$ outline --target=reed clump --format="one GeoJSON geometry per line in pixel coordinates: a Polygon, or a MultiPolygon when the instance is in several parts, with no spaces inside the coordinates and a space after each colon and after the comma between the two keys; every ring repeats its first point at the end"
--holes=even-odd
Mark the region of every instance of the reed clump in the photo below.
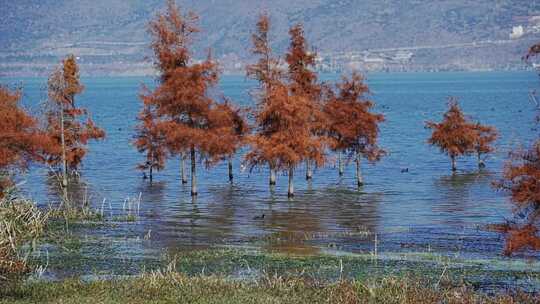
{"type": "Polygon", "coordinates": [[[4,196],[0,199],[0,287],[14,282],[21,278],[30,271],[26,261],[26,256],[21,252],[20,248],[27,243],[35,244],[36,240],[43,235],[50,217],[50,212],[41,210],[32,202],[27,199],[19,197],[13,192],[7,191],[4,196]]]}

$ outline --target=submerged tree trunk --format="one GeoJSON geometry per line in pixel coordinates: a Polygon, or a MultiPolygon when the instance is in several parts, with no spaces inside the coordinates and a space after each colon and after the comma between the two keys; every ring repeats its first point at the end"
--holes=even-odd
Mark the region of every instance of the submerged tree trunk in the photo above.
{"type": "Polygon", "coordinates": [[[65,187],[67,186],[67,169],[66,150],[65,143],[64,116],[64,106],[62,102],[60,105],[60,110],[61,130],[61,136],[62,156],[62,186],[65,187]]]}
{"type": "Polygon", "coordinates": [[[234,177],[233,174],[233,170],[232,157],[231,155],[228,159],[228,167],[229,181],[232,185],[234,177]]]}
{"type": "Polygon", "coordinates": [[[344,170],[342,160],[342,154],[340,150],[338,153],[338,170],[339,176],[343,176],[344,170]]]}
{"type": "Polygon", "coordinates": [[[356,158],[356,170],[357,182],[357,186],[360,187],[364,185],[361,169],[361,155],[358,151],[357,153],[356,158]]]}
{"type": "Polygon", "coordinates": [[[181,172],[181,180],[182,184],[186,184],[188,183],[186,174],[185,165],[185,154],[183,153],[180,154],[181,160],[180,158],[181,172]]]}
{"type": "Polygon", "coordinates": [[[288,197],[293,197],[294,195],[294,187],[293,182],[294,172],[294,168],[292,167],[289,168],[288,179],[288,197]]]}
{"type": "Polygon", "coordinates": [[[479,169],[485,168],[485,164],[481,157],[481,153],[477,152],[477,156],[478,166],[479,169]]]}
{"type": "Polygon", "coordinates": [[[195,150],[192,146],[191,151],[191,194],[192,196],[196,196],[198,194],[197,189],[196,169],[196,157],[195,150]]]}
{"type": "Polygon", "coordinates": [[[451,155],[450,158],[451,156],[451,162],[452,170],[453,172],[457,171],[456,163],[456,159],[455,155],[451,155]]]}
{"type": "Polygon", "coordinates": [[[151,165],[149,169],[149,179],[151,183],[153,179],[153,166],[151,165]]]}
{"type": "Polygon", "coordinates": [[[311,163],[310,159],[307,159],[306,162],[306,180],[311,180],[312,178],[313,173],[312,170],[311,163]]]}
{"type": "Polygon", "coordinates": [[[270,171],[269,184],[271,185],[275,185],[276,183],[276,174],[275,170],[271,165],[270,167],[270,171]]]}

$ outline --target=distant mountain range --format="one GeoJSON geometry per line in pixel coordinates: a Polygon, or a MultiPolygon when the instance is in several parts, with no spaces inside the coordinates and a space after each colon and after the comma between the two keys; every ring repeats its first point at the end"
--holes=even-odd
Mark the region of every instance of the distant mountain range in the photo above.
{"type": "MultiPolygon", "coordinates": [[[[299,22],[303,23],[310,45],[321,54],[320,68],[328,70],[340,70],[350,68],[378,70],[450,70],[517,69],[525,67],[520,59],[529,45],[540,40],[540,9],[540,1],[535,0],[315,0],[178,0],[178,4],[185,10],[193,10],[201,16],[201,32],[196,43],[196,53],[200,56],[210,47],[222,62],[225,72],[240,72],[249,59],[250,36],[259,13],[265,11],[272,16],[275,50],[282,53],[287,47],[289,26],[299,22]],[[510,34],[515,26],[524,29],[510,40],[510,34]]],[[[0,75],[23,75],[46,74],[65,54],[72,53],[79,56],[84,74],[122,74],[131,75],[152,73],[148,47],[147,23],[165,5],[164,0],[0,0],[0,75]]]]}

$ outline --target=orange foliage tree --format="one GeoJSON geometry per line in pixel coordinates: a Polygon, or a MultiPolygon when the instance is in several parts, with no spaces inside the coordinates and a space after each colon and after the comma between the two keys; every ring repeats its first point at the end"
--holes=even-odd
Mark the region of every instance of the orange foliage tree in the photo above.
{"type": "Polygon", "coordinates": [[[210,158],[208,163],[211,163],[226,159],[228,163],[228,172],[229,182],[232,183],[234,178],[233,171],[233,165],[232,161],[235,153],[240,149],[245,142],[247,133],[249,132],[249,127],[243,113],[242,109],[235,107],[226,97],[224,102],[215,106],[209,114],[209,136],[215,137],[210,140],[211,143],[208,147],[207,152],[210,158]]]}
{"type": "Polygon", "coordinates": [[[449,155],[451,160],[452,171],[456,171],[456,157],[469,153],[475,149],[475,146],[477,133],[471,123],[468,122],[464,114],[459,107],[456,98],[450,97],[448,102],[449,106],[449,110],[444,115],[443,121],[441,123],[429,122],[425,123],[427,127],[433,130],[432,134],[428,141],[429,144],[439,147],[441,151],[449,155]]]}
{"type": "Polygon", "coordinates": [[[328,123],[327,127],[328,133],[332,140],[331,145],[332,150],[342,153],[348,153],[355,156],[356,165],[357,185],[362,187],[363,183],[363,178],[361,172],[361,159],[365,158],[372,162],[378,161],[385,153],[377,144],[379,132],[379,124],[384,121],[384,115],[372,113],[370,111],[374,103],[366,99],[365,94],[369,92],[368,86],[364,82],[363,77],[355,71],[350,78],[343,77],[342,82],[337,85],[339,92],[337,95],[331,91],[329,99],[325,106],[325,112],[328,118],[328,123]]]}
{"type": "Polygon", "coordinates": [[[155,110],[148,106],[144,106],[138,117],[139,123],[136,127],[136,133],[134,141],[134,144],[140,153],[146,153],[146,161],[138,166],[138,169],[145,171],[148,170],[149,172],[148,176],[151,182],[153,179],[153,171],[154,169],[158,171],[164,169],[167,154],[166,145],[166,139],[164,133],[159,127],[155,112],[155,110]]]}
{"type": "MultiPolygon", "coordinates": [[[[252,52],[260,57],[258,63],[248,67],[248,74],[259,81],[260,85],[257,108],[255,112],[256,133],[249,140],[251,150],[246,157],[251,166],[269,164],[271,170],[287,170],[289,179],[288,196],[294,196],[294,186],[293,181],[295,168],[310,157],[319,163],[323,161],[322,151],[324,150],[324,144],[313,132],[312,124],[314,107],[311,99],[303,93],[296,91],[299,86],[292,80],[290,84],[283,81],[283,73],[279,68],[279,59],[273,57],[269,46],[268,35],[270,23],[267,15],[262,15],[257,24],[257,32],[253,36],[254,48],[252,52]]],[[[295,35],[291,29],[291,52],[296,46],[295,35]]]]}
{"type": "Polygon", "coordinates": [[[307,126],[307,122],[310,118],[310,114],[307,110],[311,103],[305,98],[298,96],[290,95],[288,85],[282,84],[274,87],[263,108],[258,111],[256,115],[256,121],[258,125],[268,126],[274,131],[268,136],[258,136],[252,139],[252,150],[248,156],[255,160],[267,159],[271,159],[276,169],[281,170],[287,170],[289,179],[288,196],[290,197],[294,196],[294,187],[293,180],[295,167],[309,157],[312,148],[322,144],[311,133],[307,126]]]}
{"type": "Polygon", "coordinates": [[[22,109],[19,104],[20,98],[20,91],[11,91],[6,87],[0,85],[0,198],[2,197],[5,190],[11,183],[10,175],[16,170],[22,170],[27,168],[28,162],[34,160],[41,161],[41,153],[47,149],[50,145],[49,137],[43,132],[39,130],[37,120],[22,109]]]}
{"type": "MultiPolygon", "coordinates": [[[[282,79],[284,72],[280,68],[280,62],[279,57],[273,56],[269,38],[271,23],[268,15],[262,13],[256,25],[256,31],[252,36],[252,40],[253,44],[252,53],[259,58],[258,62],[247,67],[247,76],[259,82],[259,86],[255,96],[257,100],[257,108],[256,113],[260,112],[271,102],[270,98],[274,96],[274,91],[278,86],[283,86],[282,79]]],[[[256,133],[247,138],[252,150],[246,155],[246,159],[251,166],[260,166],[268,164],[270,172],[269,180],[269,184],[273,186],[276,182],[276,174],[277,164],[273,154],[274,148],[269,143],[270,136],[277,131],[276,125],[270,119],[266,120],[262,115],[255,114],[256,118],[256,133]]]]}
{"type": "Polygon", "coordinates": [[[514,226],[510,227],[506,232],[507,232],[506,242],[504,250],[504,254],[509,256],[517,252],[527,249],[540,250],[540,238],[538,235],[538,228],[531,224],[527,224],[522,226],[514,226]]]}
{"type": "Polygon", "coordinates": [[[522,213],[526,215],[525,226],[515,225],[510,226],[509,228],[505,253],[509,254],[527,247],[538,250],[540,247],[540,239],[537,234],[537,230],[536,226],[538,223],[540,207],[540,139],[529,149],[513,151],[510,155],[510,158],[505,167],[502,180],[497,183],[498,188],[510,193],[512,201],[516,208],[516,212],[522,213]]]}
{"type": "Polygon", "coordinates": [[[505,167],[503,176],[504,180],[499,184],[500,188],[510,192],[512,201],[520,208],[532,206],[535,210],[540,208],[540,140],[535,143],[531,149],[514,151],[510,155],[510,159],[505,167]]]}
{"type": "MultiPolygon", "coordinates": [[[[540,140],[537,139],[535,143],[528,149],[518,149],[513,151],[509,154],[509,158],[505,165],[502,179],[494,184],[500,190],[510,193],[510,200],[515,206],[515,213],[522,215],[523,219],[519,223],[513,222],[504,226],[503,232],[506,232],[506,241],[504,253],[510,255],[516,252],[526,249],[540,250],[540,237],[538,234],[538,221],[540,212],[540,140]]],[[[528,60],[532,57],[540,54],[540,43],[532,46],[529,50],[524,59],[528,60]]]]}
{"type": "Polygon", "coordinates": [[[46,112],[47,126],[47,131],[52,140],[53,146],[46,155],[47,163],[53,166],[61,165],[62,175],[62,182],[63,186],[67,186],[67,170],[76,171],[87,152],[87,145],[90,140],[97,140],[105,138],[105,132],[94,124],[90,118],[87,110],[76,106],[75,97],[83,91],[84,87],[80,82],[79,70],[74,55],[69,55],[55,71],[50,76],[48,82],[48,93],[49,95],[46,112]]]}
{"type": "MultiPolygon", "coordinates": [[[[154,52],[155,58],[154,65],[160,73],[159,82],[163,84],[168,81],[177,68],[185,68],[188,66],[191,56],[189,48],[192,42],[192,35],[200,31],[195,24],[198,22],[198,16],[191,12],[184,15],[181,14],[174,1],[168,1],[166,12],[157,16],[149,25],[149,32],[153,39],[151,46],[154,52]]],[[[184,185],[188,182],[185,167],[186,154],[190,149],[182,143],[171,140],[171,136],[166,136],[166,143],[169,154],[173,156],[178,155],[180,159],[181,180],[184,185]]],[[[148,100],[143,94],[142,98],[146,108],[155,108],[157,107],[152,100],[148,100]]],[[[161,110],[155,118],[164,117],[166,112],[161,110]]],[[[145,95],[151,95],[146,89],[145,95]]]]}
{"type": "Polygon", "coordinates": [[[288,76],[290,84],[291,95],[300,97],[306,99],[308,108],[305,110],[309,112],[309,117],[306,122],[306,126],[310,131],[315,140],[316,144],[308,148],[308,155],[306,155],[306,180],[312,179],[312,171],[311,162],[314,161],[317,166],[323,165],[325,158],[325,145],[320,143],[327,143],[324,130],[326,122],[322,104],[321,87],[317,82],[318,78],[317,73],[313,71],[315,65],[316,53],[308,51],[307,42],[305,38],[303,27],[300,23],[291,28],[289,32],[291,40],[288,52],[286,55],[286,61],[288,65],[288,76]]]}
{"type": "Polygon", "coordinates": [[[217,65],[209,55],[208,59],[200,63],[192,63],[190,49],[192,45],[193,34],[199,32],[197,26],[198,16],[191,12],[183,15],[173,0],[168,0],[166,12],[159,14],[150,24],[150,33],[153,39],[151,46],[155,56],[155,65],[160,73],[160,82],[157,88],[142,95],[145,106],[155,108],[158,120],[157,127],[164,132],[168,150],[173,155],[180,155],[183,161],[183,153],[189,153],[191,158],[191,192],[193,196],[197,195],[196,164],[198,155],[201,160],[206,159],[208,164],[221,157],[221,153],[230,153],[230,149],[222,149],[222,138],[230,134],[231,125],[223,125],[233,120],[224,118],[216,112],[220,112],[229,105],[218,105],[209,94],[209,90],[217,84],[218,78],[218,70],[217,65]]]}
{"type": "Polygon", "coordinates": [[[490,153],[495,150],[492,144],[498,137],[498,132],[494,127],[480,124],[481,123],[477,122],[472,126],[475,133],[474,138],[475,138],[473,150],[477,157],[478,167],[483,169],[485,166],[484,160],[482,159],[482,155],[490,153]]]}

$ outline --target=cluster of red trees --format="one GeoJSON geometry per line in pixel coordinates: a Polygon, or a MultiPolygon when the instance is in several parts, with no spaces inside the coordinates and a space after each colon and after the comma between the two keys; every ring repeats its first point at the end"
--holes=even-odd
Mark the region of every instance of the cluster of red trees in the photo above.
{"type": "MultiPolygon", "coordinates": [[[[302,164],[306,164],[306,179],[312,179],[313,168],[323,166],[329,159],[328,151],[337,152],[339,175],[343,174],[342,154],[350,155],[356,161],[357,185],[362,186],[361,160],[377,161],[386,153],[378,145],[379,126],[385,116],[371,112],[374,103],[366,98],[369,90],[361,74],[355,73],[332,86],[319,81],[314,69],[316,53],[309,50],[302,25],[295,25],[290,30],[290,45],[284,57],[274,55],[270,46],[270,18],[261,14],[252,37],[252,52],[259,60],[247,68],[247,75],[260,83],[254,96],[257,102],[253,112],[253,125],[248,125],[245,115],[248,110],[236,108],[225,96],[218,100],[211,94],[219,79],[219,69],[211,54],[202,62],[193,63],[191,51],[193,37],[199,30],[197,26],[198,17],[193,13],[182,14],[173,0],[168,0],[167,11],[157,16],[150,24],[149,31],[151,35],[156,67],[160,71],[159,84],[155,90],[143,89],[141,96],[143,107],[139,115],[134,144],[140,152],[146,154],[146,161],[138,167],[148,171],[151,180],[154,170],[162,170],[168,157],[180,157],[182,183],[187,183],[185,160],[189,155],[191,166],[191,195],[197,195],[196,165],[202,161],[209,167],[220,161],[228,160],[229,180],[233,181],[232,158],[242,146],[250,146],[244,160],[250,168],[266,166],[270,169],[270,184],[276,184],[276,171],[286,171],[289,179],[288,196],[294,196],[293,178],[295,169],[302,164]]],[[[66,187],[72,172],[77,172],[86,153],[88,141],[104,139],[106,133],[94,124],[85,108],[76,107],[76,97],[83,91],[75,56],[69,55],[48,79],[48,99],[42,119],[33,116],[20,106],[21,92],[0,85],[0,198],[12,183],[11,173],[25,169],[30,161],[45,163],[61,172],[62,185],[66,187]]],[[[514,151],[505,167],[503,178],[496,185],[499,189],[509,192],[517,210],[525,216],[525,221],[507,226],[508,237],[506,254],[525,248],[540,249],[538,230],[540,207],[540,139],[531,148],[514,151]]],[[[428,143],[437,146],[451,158],[452,170],[456,172],[456,157],[475,154],[480,168],[484,167],[482,156],[493,151],[493,143],[498,137],[496,129],[470,120],[463,114],[455,98],[450,98],[448,110],[440,123],[427,122],[426,126],[433,131],[428,143]]],[[[540,43],[531,47],[525,58],[529,59],[540,54],[540,43]]]]}
{"type": "Polygon", "coordinates": [[[355,74],[333,87],[318,81],[318,75],[314,72],[316,53],[309,50],[302,25],[295,25],[290,30],[290,46],[284,57],[287,68],[283,68],[283,59],[273,54],[269,42],[270,20],[267,15],[262,15],[257,23],[257,29],[253,36],[253,54],[260,59],[247,68],[247,75],[260,83],[255,96],[258,105],[253,110],[254,124],[249,127],[244,116],[245,110],[234,108],[229,101],[218,102],[210,93],[219,78],[218,66],[210,56],[202,63],[192,63],[190,50],[194,34],[199,31],[196,25],[198,18],[194,13],[183,14],[172,0],[168,3],[166,12],[157,16],[150,24],[150,33],[153,38],[152,47],[155,57],[155,65],[160,73],[158,88],[152,91],[145,89],[141,96],[144,105],[139,117],[140,122],[134,142],[139,151],[146,154],[146,161],[138,167],[143,170],[149,170],[150,180],[154,170],[162,170],[167,156],[178,156],[181,160],[182,181],[186,182],[184,164],[185,155],[191,156],[191,194],[197,195],[196,176],[196,164],[203,160],[208,166],[225,159],[229,159],[229,179],[233,179],[231,158],[243,144],[250,148],[244,160],[250,168],[268,166],[270,170],[270,185],[276,182],[276,171],[286,171],[289,178],[288,196],[294,196],[293,178],[295,169],[305,162],[307,169],[306,179],[312,179],[313,167],[322,166],[328,159],[328,149],[356,156],[358,185],[363,185],[360,169],[361,157],[377,161],[385,152],[377,146],[378,124],[384,120],[383,115],[370,113],[373,103],[365,98],[368,88],[359,74],[355,74]]]}
{"type": "Polygon", "coordinates": [[[448,111],[444,114],[443,121],[439,123],[433,122],[427,122],[426,126],[434,131],[428,141],[429,144],[439,147],[441,151],[449,155],[451,162],[452,171],[457,171],[456,158],[463,155],[476,154],[479,169],[485,167],[484,161],[481,156],[494,151],[492,144],[498,137],[497,131],[494,127],[480,124],[479,122],[473,122],[468,119],[460,109],[456,98],[450,97],[448,103],[449,107],[448,111]]]}
{"type": "MultiPolygon", "coordinates": [[[[166,12],[157,16],[150,24],[149,31],[153,39],[152,46],[155,56],[155,66],[160,71],[159,86],[153,91],[145,89],[141,96],[144,105],[139,117],[140,122],[134,142],[139,151],[146,153],[146,161],[138,167],[144,170],[149,170],[149,176],[151,180],[154,169],[158,171],[163,169],[167,156],[180,157],[182,182],[187,183],[184,165],[185,158],[189,155],[191,163],[191,195],[197,195],[196,165],[200,159],[210,166],[223,159],[231,160],[232,156],[242,144],[247,130],[245,121],[240,111],[227,101],[219,103],[211,96],[210,91],[217,83],[219,79],[218,65],[209,54],[207,59],[200,63],[193,63],[190,49],[193,39],[193,35],[199,31],[196,24],[199,18],[193,13],[182,14],[173,1],[169,1],[166,12]]],[[[230,165],[230,179],[232,180],[232,165],[230,165]]]]}
{"type": "Polygon", "coordinates": [[[11,174],[17,170],[25,169],[30,161],[40,162],[60,170],[62,183],[65,188],[68,184],[69,173],[74,172],[78,169],[87,151],[87,144],[91,139],[103,139],[106,134],[91,121],[86,110],[75,105],[75,97],[83,91],[83,87],[80,83],[78,67],[74,56],[68,56],[62,63],[51,75],[48,82],[48,93],[49,97],[45,105],[44,118],[34,117],[19,104],[21,96],[20,91],[0,86],[0,197],[12,183],[11,174]],[[86,122],[82,119],[86,117],[86,122]]]}

